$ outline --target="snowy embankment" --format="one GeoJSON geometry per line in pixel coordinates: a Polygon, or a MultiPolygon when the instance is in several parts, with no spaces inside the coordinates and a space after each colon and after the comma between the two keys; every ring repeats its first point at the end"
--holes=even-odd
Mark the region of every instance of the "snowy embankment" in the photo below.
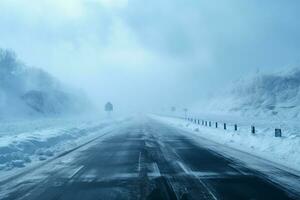
{"type": "Polygon", "coordinates": [[[267,133],[268,127],[265,127],[265,129],[260,129],[255,135],[251,134],[250,129],[243,128],[236,131],[230,125],[225,131],[223,128],[221,123],[218,129],[213,125],[210,127],[203,126],[186,121],[186,120],[174,117],[151,116],[155,119],[165,123],[172,126],[188,131],[193,134],[199,136],[199,139],[204,138],[229,147],[243,151],[262,158],[279,164],[298,171],[300,170],[300,139],[297,135],[291,134],[285,136],[280,138],[275,138],[274,135],[267,133]]]}
{"type": "Polygon", "coordinates": [[[82,91],[71,88],[62,83],[56,78],[44,71],[38,68],[29,67],[19,60],[14,52],[0,48],[0,172],[23,167],[37,161],[46,160],[56,154],[72,147],[76,146],[95,133],[106,126],[110,122],[99,119],[94,120],[71,118],[73,116],[83,116],[89,113],[93,112],[97,113],[96,109],[82,91]]]}
{"type": "Polygon", "coordinates": [[[67,150],[73,148],[94,137],[96,137],[99,131],[109,127],[109,125],[114,123],[116,121],[110,120],[98,120],[64,119],[54,119],[40,119],[28,121],[16,122],[0,122],[0,173],[17,168],[21,168],[27,165],[46,160],[57,155],[58,154],[67,150]]]}
{"type": "Polygon", "coordinates": [[[220,91],[215,93],[214,96],[203,104],[195,106],[193,110],[201,111],[203,113],[215,114],[220,115],[227,114],[231,116],[240,116],[254,118],[266,118],[270,121],[288,121],[300,118],[300,67],[292,69],[284,69],[279,72],[267,73],[263,74],[259,73],[235,82],[227,87],[222,87],[220,91]]]}

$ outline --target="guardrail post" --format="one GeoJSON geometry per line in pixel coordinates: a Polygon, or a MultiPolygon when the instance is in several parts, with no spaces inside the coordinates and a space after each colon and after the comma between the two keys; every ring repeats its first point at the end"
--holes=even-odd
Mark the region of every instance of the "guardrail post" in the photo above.
{"type": "Polygon", "coordinates": [[[275,131],[275,137],[282,137],[282,133],[281,129],[276,128],[275,131]]]}
{"type": "Polygon", "coordinates": [[[255,134],[256,130],[255,131],[255,126],[251,126],[251,133],[254,134],[255,134]]]}
{"type": "Polygon", "coordinates": [[[237,131],[238,130],[237,125],[236,123],[234,126],[234,130],[237,131]]]}
{"type": "MultiPolygon", "coordinates": [[[[185,117],[181,119],[184,119],[191,122],[199,125],[212,127],[213,122],[211,121],[207,121],[194,118],[185,117]]],[[[275,128],[275,137],[282,137],[282,129],[278,128],[275,128]]],[[[251,128],[251,132],[252,134],[256,134],[256,130],[255,126],[252,125],[251,128]]],[[[234,124],[234,131],[238,131],[238,125],[236,124],[234,124]]],[[[227,130],[227,124],[225,123],[223,124],[224,130],[227,130]]],[[[218,122],[215,122],[215,128],[218,128],[218,122]]]]}

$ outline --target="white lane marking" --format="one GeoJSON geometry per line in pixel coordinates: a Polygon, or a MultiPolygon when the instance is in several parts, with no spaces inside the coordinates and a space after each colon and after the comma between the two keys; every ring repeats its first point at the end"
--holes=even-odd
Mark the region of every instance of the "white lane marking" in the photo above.
{"type": "Polygon", "coordinates": [[[70,179],[74,177],[84,166],[83,165],[79,167],[68,177],[70,179]]]}
{"type": "Polygon", "coordinates": [[[97,177],[98,171],[96,169],[92,169],[84,173],[81,177],[81,178],[85,178],[94,179],[97,177]]]}
{"type": "Polygon", "coordinates": [[[138,172],[140,172],[141,168],[141,152],[139,153],[138,166],[138,172]]]}
{"type": "Polygon", "coordinates": [[[134,179],[139,177],[139,173],[119,173],[121,174],[116,174],[111,176],[111,175],[103,177],[105,176],[98,177],[100,176],[98,176],[88,175],[81,177],[80,181],[83,182],[106,182],[118,180],[123,180],[134,179]]]}
{"type": "MultiPolygon", "coordinates": [[[[191,172],[196,176],[202,179],[220,178],[224,178],[222,179],[229,178],[235,176],[241,176],[241,174],[237,172],[232,172],[216,173],[212,173],[208,172],[210,173],[195,171],[191,172]]],[[[246,175],[250,175],[252,174],[248,174],[246,175]]],[[[242,176],[244,176],[243,174],[242,176]]]]}
{"type": "Polygon", "coordinates": [[[158,174],[158,176],[161,176],[160,170],[159,169],[157,163],[154,163],[154,173],[158,174]]]}
{"type": "Polygon", "coordinates": [[[230,166],[240,173],[240,174],[245,175],[247,175],[247,173],[243,171],[242,172],[242,168],[241,170],[240,167],[233,164],[228,165],[230,166]]]}
{"type": "Polygon", "coordinates": [[[154,170],[150,173],[148,173],[148,176],[151,177],[161,177],[161,174],[159,169],[157,163],[151,163],[151,170],[154,170]]]}
{"type": "Polygon", "coordinates": [[[111,179],[123,179],[138,178],[139,176],[139,174],[137,173],[120,173],[122,174],[117,174],[111,177],[111,179]]]}
{"type": "Polygon", "coordinates": [[[206,188],[206,189],[213,198],[214,200],[218,200],[216,196],[213,193],[203,181],[197,176],[196,175],[192,170],[188,169],[189,168],[182,163],[183,162],[177,161],[178,164],[186,174],[194,176],[200,183],[202,186],[206,188]]]}
{"type": "Polygon", "coordinates": [[[179,161],[177,161],[177,162],[180,167],[186,174],[190,174],[190,171],[183,165],[184,164],[179,161]]]}

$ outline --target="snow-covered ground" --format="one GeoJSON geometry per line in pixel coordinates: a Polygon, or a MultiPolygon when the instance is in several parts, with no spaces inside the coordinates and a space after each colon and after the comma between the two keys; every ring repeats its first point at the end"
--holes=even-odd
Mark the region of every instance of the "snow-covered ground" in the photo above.
{"type": "Polygon", "coordinates": [[[235,115],[254,118],[254,117],[263,118],[267,118],[272,121],[299,120],[300,116],[300,67],[296,68],[284,68],[280,71],[269,73],[258,73],[249,75],[249,77],[243,77],[239,80],[232,83],[226,86],[221,86],[218,91],[215,91],[212,96],[204,99],[196,105],[195,105],[190,109],[198,113],[221,114],[235,115]]]}
{"type": "Polygon", "coordinates": [[[27,121],[11,122],[12,121],[0,122],[0,174],[18,168],[22,168],[28,165],[31,165],[48,159],[71,148],[73,148],[96,136],[100,130],[108,128],[110,124],[113,124],[121,120],[105,119],[97,119],[59,118],[54,119],[50,118],[46,119],[39,119],[27,121]]]}
{"type": "Polygon", "coordinates": [[[180,128],[200,137],[198,139],[205,138],[226,146],[243,151],[262,158],[279,164],[286,167],[299,171],[300,171],[300,139],[299,134],[294,134],[290,132],[283,137],[279,138],[274,137],[274,131],[270,125],[271,124],[263,124],[263,121],[259,124],[261,128],[257,131],[255,135],[251,134],[250,127],[245,125],[248,122],[244,121],[242,124],[244,123],[245,126],[239,127],[238,131],[234,131],[233,126],[229,124],[226,131],[223,128],[223,124],[219,124],[219,128],[215,128],[214,124],[213,122],[212,127],[207,127],[192,123],[185,120],[181,118],[173,117],[151,116],[158,120],[178,128],[180,128]]]}
{"type": "Polygon", "coordinates": [[[201,103],[190,108],[188,112],[184,113],[183,109],[177,109],[177,111],[167,113],[172,118],[161,118],[169,123],[177,125],[193,131],[201,136],[222,144],[250,153],[300,171],[300,125],[299,121],[300,113],[300,68],[284,69],[282,71],[265,74],[257,73],[245,78],[245,77],[231,85],[224,86],[212,96],[206,99],[203,99],[201,103]],[[186,115],[190,118],[199,120],[212,121],[212,127],[201,126],[179,119],[186,115]],[[281,129],[283,137],[275,138],[275,129],[281,129]],[[255,135],[251,134],[251,127],[254,126],[256,130],[255,135]],[[228,125],[226,132],[223,127],[224,122],[228,125]],[[234,125],[238,125],[238,131],[234,131],[234,125]],[[219,128],[215,128],[215,122],[218,122],[219,128]],[[195,132],[196,129],[200,131],[195,132]]]}

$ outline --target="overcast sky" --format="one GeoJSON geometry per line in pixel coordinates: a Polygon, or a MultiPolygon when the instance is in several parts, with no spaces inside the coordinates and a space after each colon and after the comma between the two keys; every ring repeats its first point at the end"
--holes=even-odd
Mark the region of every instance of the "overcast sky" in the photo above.
{"type": "Polygon", "coordinates": [[[224,1],[216,0],[0,0],[0,47],[13,49],[26,64],[45,69],[66,83],[85,90],[100,105],[109,100],[117,104],[120,110],[137,110],[141,108],[166,107],[173,105],[180,107],[192,105],[219,88],[240,77],[259,70],[264,71],[271,71],[289,66],[298,66],[300,53],[300,0],[228,0],[224,1]]]}

